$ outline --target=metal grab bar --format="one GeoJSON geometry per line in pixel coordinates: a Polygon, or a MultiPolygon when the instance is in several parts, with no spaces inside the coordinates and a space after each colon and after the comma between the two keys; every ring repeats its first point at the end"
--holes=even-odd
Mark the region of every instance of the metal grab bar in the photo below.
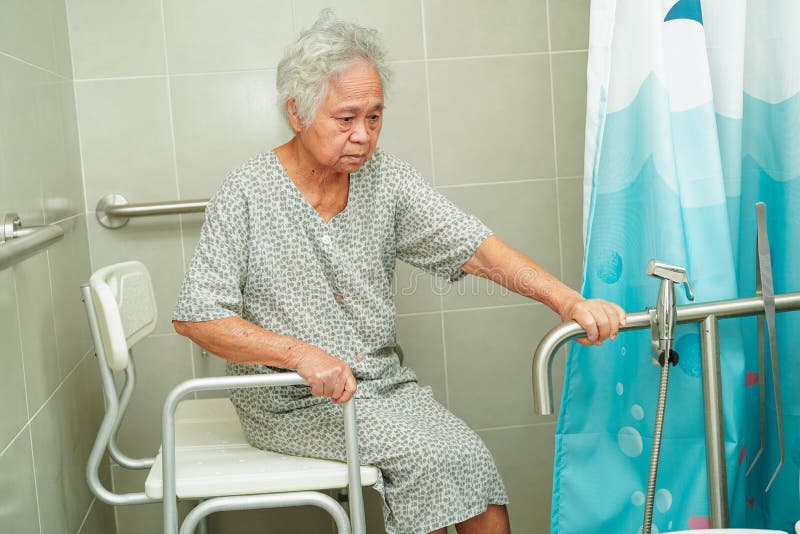
{"type": "MultiPolygon", "coordinates": [[[[539,343],[533,357],[533,376],[534,408],[537,414],[548,415],[553,414],[552,372],[551,371],[552,363],[560,347],[569,340],[586,335],[585,331],[573,320],[552,328],[539,343]]],[[[764,303],[760,296],[677,307],[677,323],[701,322],[710,316],[715,316],[719,319],[755,315],[764,312],[764,303]]],[[[626,324],[620,326],[620,332],[646,328],[650,328],[650,314],[646,311],[626,315],[626,324]]],[[[800,292],[775,295],[776,312],[791,311],[800,309],[800,292]]]]}
{"type": "MultiPolygon", "coordinates": [[[[701,338],[706,451],[712,528],[728,528],[728,500],[720,370],[719,337],[717,326],[718,319],[763,314],[765,309],[764,300],[761,296],[678,307],[676,319],[677,323],[697,322],[701,324],[701,338]]],[[[540,416],[553,414],[552,363],[559,348],[569,340],[587,334],[574,320],[553,328],[546,334],[536,349],[533,359],[533,375],[534,409],[540,416]]],[[[800,292],[775,295],[775,311],[780,312],[800,310],[800,292]]],[[[650,313],[645,311],[626,315],[626,325],[620,327],[620,331],[637,330],[651,327],[650,313]]]]}
{"type": "Polygon", "coordinates": [[[64,231],[59,225],[51,225],[23,227],[18,215],[14,213],[8,213],[3,216],[0,231],[0,271],[22,261],[48,246],[63,237],[64,231]]]}
{"type": "Polygon", "coordinates": [[[130,217],[139,217],[165,215],[196,213],[204,212],[208,203],[208,199],[202,199],[156,202],[147,203],[131,204],[120,194],[109,194],[100,199],[96,207],[96,216],[100,224],[106,228],[114,229],[126,226],[130,217]]]}

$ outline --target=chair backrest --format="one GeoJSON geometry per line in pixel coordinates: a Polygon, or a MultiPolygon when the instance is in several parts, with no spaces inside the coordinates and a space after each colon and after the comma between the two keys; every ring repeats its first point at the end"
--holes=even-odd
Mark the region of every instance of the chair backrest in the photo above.
{"type": "Polygon", "coordinates": [[[157,318],[157,308],[151,280],[148,270],[140,261],[130,261],[114,264],[97,270],[91,277],[89,282],[103,346],[109,366],[116,371],[125,369],[128,365],[130,348],[148,335],[154,330],[157,318]]]}

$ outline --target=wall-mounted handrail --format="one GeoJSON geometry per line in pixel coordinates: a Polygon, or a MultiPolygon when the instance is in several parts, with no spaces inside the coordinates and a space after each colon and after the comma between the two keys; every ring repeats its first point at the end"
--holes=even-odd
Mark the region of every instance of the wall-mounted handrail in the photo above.
{"type": "Polygon", "coordinates": [[[2,216],[0,231],[0,271],[22,261],[38,252],[63,237],[64,231],[59,225],[51,225],[23,227],[18,215],[14,213],[9,213],[2,216]]]}
{"type": "Polygon", "coordinates": [[[208,199],[183,200],[131,204],[120,194],[109,194],[100,199],[96,207],[96,216],[101,225],[110,229],[115,229],[126,225],[130,217],[139,217],[180,214],[197,213],[204,212],[208,203],[208,199]]]}
{"type": "MultiPolygon", "coordinates": [[[[585,336],[586,332],[573,320],[552,328],[542,339],[537,347],[533,357],[533,375],[534,409],[538,415],[549,415],[553,413],[552,364],[559,348],[565,343],[575,338],[585,336]]],[[[764,312],[764,301],[760,296],[683,306],[677,308],[677,323],[701,322],[710,316],[715,316],[719,319],[755,315],[764,312]]],[[[650,328],[650,314],[646,311],[626,315],[626,324],[620,326],[620,332],[625,331],[650,328]]],[[[776,312],[791,311],[800,309],[800,292],[775,295],[776,312]]]]}
{"type": "MultiPolygon", "coordinates": [[[[717,326],[718,319],[763,314],[765,310],[764,299],[760,296],[677,307],[676,319],[678,323],[697,322],[701,324],[701,359],[703,374],[703,385],[706,451],[709,486],[709,503],[713,528],[728,528],[728,509],[727,482],[722,405],[722,396],[720,372],[719,334],[717,326]]],[[[553,413],[552,363],[560,347],[569,340],[587,334],[574,320],[552,328],[538,345],[533,358],[533,376],[534,410],[541,415],[549,415],[553,413]]],[[[776,312],[800,310],[800,292],[775,295],[774,302],[776,312]]],[[[651,317],[648,310],[627,315],[625,325],[619,328],[623,331],[651,328],[651,317]]]]}

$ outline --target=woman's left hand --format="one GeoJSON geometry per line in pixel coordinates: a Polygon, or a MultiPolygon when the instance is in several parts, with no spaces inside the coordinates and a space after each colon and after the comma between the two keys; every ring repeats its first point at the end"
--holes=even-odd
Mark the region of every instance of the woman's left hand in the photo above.
{"type": "Polygon", "coordinates": [[[578,297],[566,305],[561,314],[561,320],[565,321],[575,320],[586,331],[587,336],[574,340],[583,345],[601,345],[605,339],[615,340],[620,326],[625,324],[626,313],[619,305],[600,299],[586,299],[582,297],[578,297]]]}

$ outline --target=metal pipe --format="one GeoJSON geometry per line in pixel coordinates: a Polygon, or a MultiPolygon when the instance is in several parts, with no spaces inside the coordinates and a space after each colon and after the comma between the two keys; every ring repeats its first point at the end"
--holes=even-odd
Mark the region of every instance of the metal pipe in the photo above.
{"type": "MultiPolygon", "coordinates": [[[[552,363],[560,347],[569,340],[586,335],[585,331],[573,320],[552,328],[540,342],[534,354],[532,363],[533,377],[534,409],[538,415],[548,415],[553,414],[552,363]]],[[[712,314],[719,319],[754,315],[764,312],[764,301],[759,296],[677,307],[677,323],[700,322],[712,314]]],[[[775,300],[776,312],[792,311],[800,309],[800,292],[776,295],[775,300]]],[[[627,315],[626,324],[620,327],[620,331],[627,331],[645,328],[650,328],[650,317],[647,311],[627,315]]]]}
{"type": "Polygon", "coordinates": [[[130,204],[124,196],[117,194],[109,194],[101,198],[97,203],[95,212],[99,223],[106,228],[115,229],[126,225],[130,217],[139,217],[180,214],[197,213],[205,212],[209,199],[201,199],[170,201],[130,204]]]}
{"type": "Polygon", "coordinates": [[[125,381],[119,399],[118,416],[116,417],[114,426],[108,444],[108,451],[111,457],[120,465],[128,469],[139,470],[152,468],[155,458],[151,457],[143,458],[132,458],[123,452],[119,446],[117,440],[120,425],[132,396],[136,381],[136,377],[134,360],[132,355],[129,350],[129,357],[128,364],[125,369],[125,381]]]}
{"type": "Polygon", "coordinates": [[[5,214],[0,235],[0,271],[28,258],[63,237],[64,231],[59,225],[50,225],[26,227],[22,227],[19,218],[15,213],[5,214]]]}
{"type": "Polygon", "coordinates": [[[716,316],[711,315],[701,322],[702,373],[704,404],[707,470],[712,528],[728,528],[729,521],[723,415],[718,320],[716,316]]]}
{"type": "Polygon", "coordinates": [[[106,411],[90,453],[85,472],[88,486],[94,495],[103,502],[110,505],[125,505],[157,502],[157,499],[150,498],[142,492],[137,493],[117,494],[106,489],[99,477],[99,469],[110,438],[114,430],[119,408],[113,376],[107,363],[97,322],[94,305],[89,284],[81,284],[81,290],[89,321],[91,335],[94,345],[102,382],[106,406],[106,411]]]}
{"type": "Polygon", "coordinates": [[[180,529],[180,534],[193,534],[200,520],[213,513],[221,511],[254,509],[309,505],[321,508],[329,513],[333,518],[337,527],[338,534],[350,534],[348,517],[341,505],[331,497],[322,493],[310,491],[303,492],[281,493],[275,494],[219,497],[206,500],[199,504],[191,511],[187,515],[180,529]]]}
{"type": "Polygon", "coordinates": [[[348,467],[348,487],[349,505],[353,534],[366,534],[366,526],[364,510],[362,487],[361,488],[360,458],[355,403],[351,400],[344,404],[344,419],[347,463],[348,467]]]}
{"type": "MultiPolygon", "coordinates": [[[[162,466],[163,488],[163,516],[164,534],[178,534],[178,515],[177,511],[174,412],[180,400],[193,392],[228,389],[296,385],[307,385],[306,381],[295,372],[239,376],[228,376],[190,379],[179,384],[169,392],[164,404],[162,414],[162,466]]],[[[347,450],[347,463],[356,465],[355,474],[348,464],[349,484],[357,483],[357,491],[351,492],[361,494],[360,473],[360,465],[357,446],[358,440],[355,417],[354,398],[345,403],[344,415],[347,450]]],[[[363,517],[363,506],[359,507],[360,499],[354,500],[351,494],[351,516],[363,517]]],[[[363,530],[353,534],[364,534],[363,530]]]]}
{"type": "Polygon", "coordinates": [[[125,218],[177,214],[195,213],[204,212],[208,203],[208,199],[197,199],[193,200],[155,202],[149,203],[131,204],[106,208],[106,214],[112,217],[120,217],[125,218]]]}

